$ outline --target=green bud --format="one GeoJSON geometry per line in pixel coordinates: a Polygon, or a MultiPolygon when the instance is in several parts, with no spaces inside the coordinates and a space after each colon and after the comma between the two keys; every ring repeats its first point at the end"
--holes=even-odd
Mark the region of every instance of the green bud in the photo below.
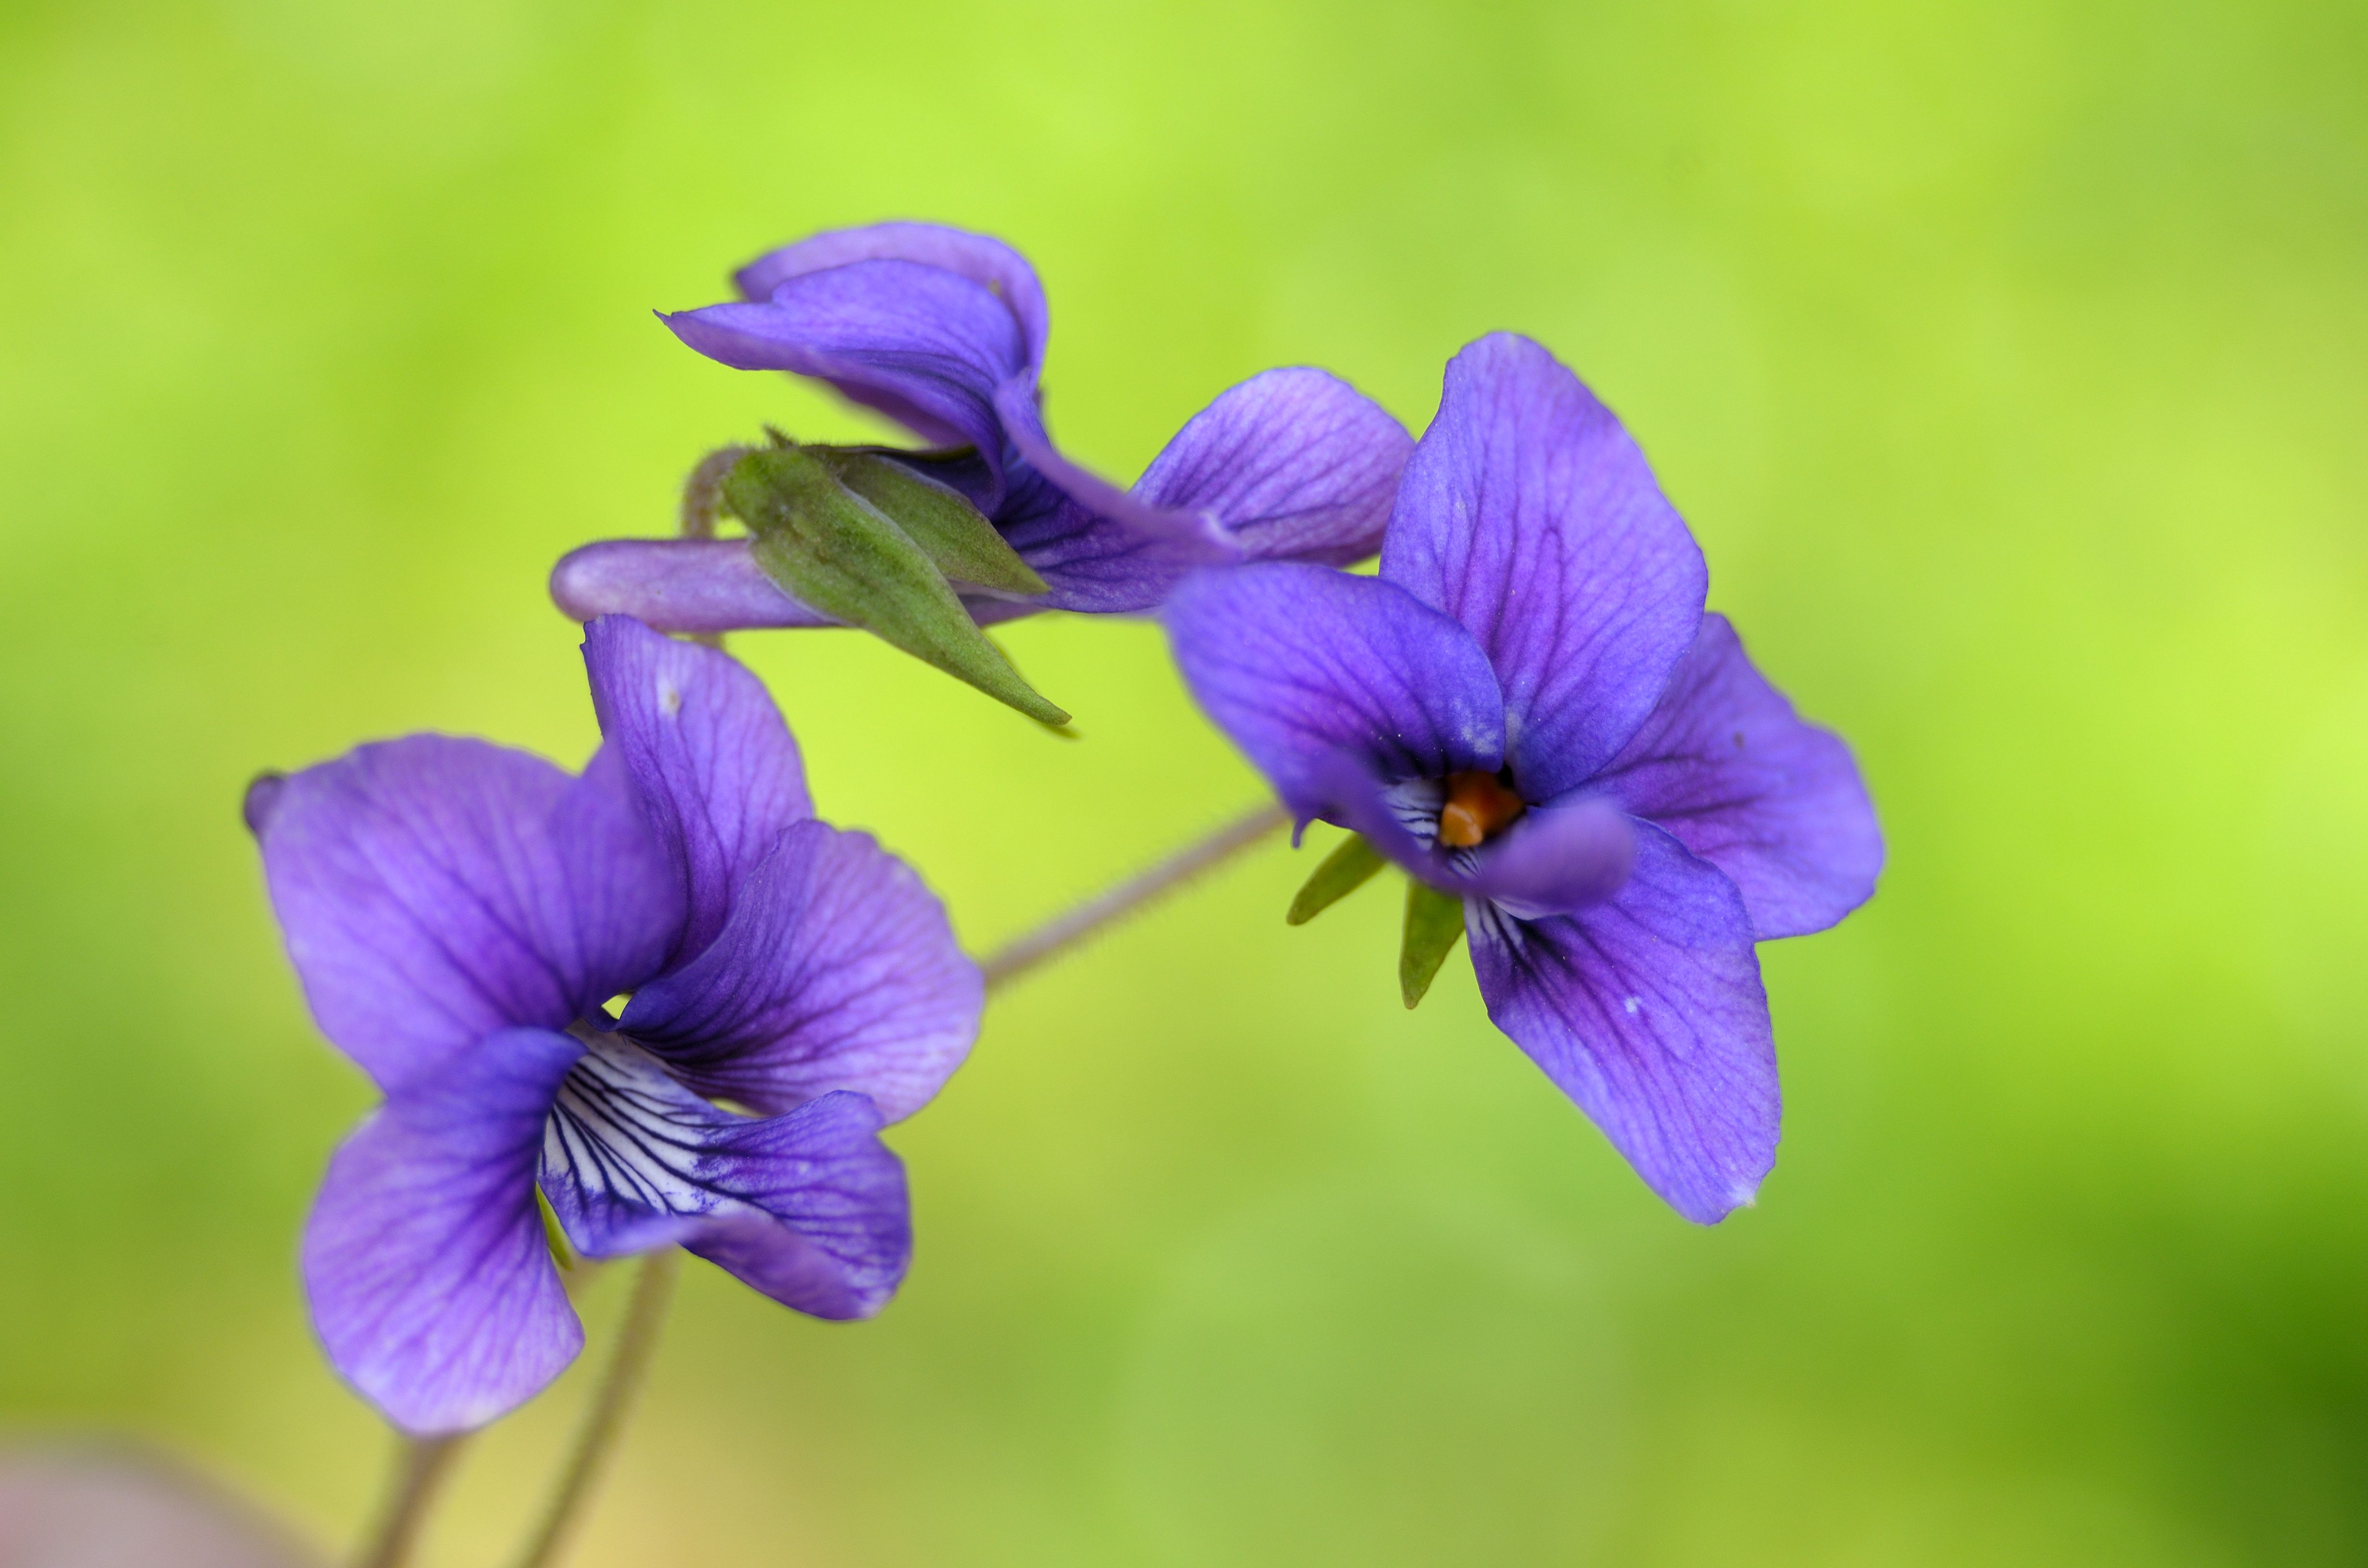
{"type": "Polygon", "coordinates": [[[881,509],[840,483],[831,467],[808,449],[788,447],[752,451],[736,464],[723,483],[724,503],[752,531],[752,558],[784,591],[835,619],[862,628],[1047,725],[1065,725],[1070,716],[1032,689],[973,619],[931,557],[881,509]]]}
{"type": "Polygon", "coordinates": [[[951,581],[1015,596],[1032,597],[1048,593],[1048,586],[971,503],[954,488],[878,453],[856,450],[813,449],[845,486],[890,517],[951,581]]]}
{"type": "Polygon", "coordinates": [[[1423,999],[1442,963],[1465,931],[1463,900],[1409,877],[1398,973],[1405,1006],[1411,1010],[1423,999]]]}
{"type": "Polygon", "coordinates": [[[1286,915],[1287,925],[1301,926],[1371,880],[1387,862],[1362,836],[1352,834],[1334,849],[1315,869],[1294,898],[1286,915]]]}

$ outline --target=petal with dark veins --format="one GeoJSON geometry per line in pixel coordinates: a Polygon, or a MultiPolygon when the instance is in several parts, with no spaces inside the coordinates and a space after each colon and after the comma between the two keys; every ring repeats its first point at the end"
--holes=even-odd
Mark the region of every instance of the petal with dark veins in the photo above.
{"type": "Polygon", "coordinates": [[[904,1275],[911,1246],[903,1166],[877,1138],[882,1117],[866,1097],[850,1092],[829,1093],[781,1116],[753,1119],[719,1108],[682,1085],[652,1056],[618,1036],[597,1037],[561,1086],[542,1146],[541,1186],[571,1243],[587,1257],[609,1257],[681,1244],[785,1305],[826,1319],[870,1316],[886,1303],[904,1275]]]}
{"type": "Polygon", "coordinates": [[[1708,579],[1702,557],[1682,519],[1661,493],[1642,453],[1609,409],[1543,348],[1526,338],[1500,333],[1472,343],[1448,364],[1440,409],[1407,463],[1382,553],[1381,575],[1463,622],[1486,648],[1504,690],[1515,786],[1528,800],[1550,801],[1583,785],[1630,740],[1659,699],[1697,633],[1708,579]]]}
{"type": "Polygon", "coordinates": [[[618,1026],[701,1093],[776,1113],[835,1090],[866,1094],[890,1122],[908,1116],[932,1096],[963,1059],[976,1036],[984,997],[980,971],[955,942],[942,906],[912,869],[864,835],[807,821],[785,831],[761,866],[741,887],[730,919],[713,943],[692,962],[636,993],[618,1026]]]}

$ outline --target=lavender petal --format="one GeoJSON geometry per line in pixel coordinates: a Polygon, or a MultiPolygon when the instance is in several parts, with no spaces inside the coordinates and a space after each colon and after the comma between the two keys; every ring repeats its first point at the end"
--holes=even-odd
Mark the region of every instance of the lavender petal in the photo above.
{"type": "Polygon", "coordinates": [[[1512,916],[1529,920],[1576,912],[1611,898],[1624,885],[1634,862],[1636,823],[1607,800],[1581,797],[1564,804],[1531,809],[1497,837],[1474,848],[1451,848],[1437,842],[1438,819],[1447,793],[1441,781],[1421,778],[1384,786],[1351,755],[1341,752],[1321,769],[1326,819],[1357,833],[1377,850],[1433,888],[1463,898],[1489,901],[1512,916]]]}
{"type": "Polygon", "coordinates": [[[1660,492],[1641,452],[1611,412],[1543,347],[1525,338],[1500,333],[1472,343],[1448,365],[1440,409],[1407,464],[1382,553],[1382,576],[1461,620],[1485,645],[1505,690],[1516,788],[1530,800],[1552,800],[1581,785],[1615,755],[1645,720],[1697,633],[1706,586],[1706,566],[1682,519],[1660,492]]]}
{"type": "Polygon", "coordinates": [[[1272,781],[1284,802],[1304,820],[1333,810],[1335,772],[1348,756],[1378,784],[1411,778],[1433,779],[1462,770],[1495,771],[1503,758],[1503,704],[1484,653],[1463,628],[1389,583],[1301,563],[1269,562],[1195,573],[1178,588],[1163,613],[1176,660],[1200,706],[1272,781]]]}
{"type": "Polygon", "coordinates": [[[913,870],[865,835],[809,821],[790,828],[742,887],[729,921],[711,947],[688,965],[637,992],[618,1026],[700,1093],[776,1113],[835,1090],[860,1091],[893,1122],[921,1108],[962,1061],[976,1035],[984,995],[980,971],[957,946],[942,907],[913,870]]]}
{"type": "Polygon", "coordinates": [[[765,255],[740,269],[733,279],[746,300],[767,300],[778,285],[796,276],[865,260],[895,259],[938,267],[986,287],[1005,303],[1019,322],[1030,364],[1042,361],[1049,332],[1048,313],[1043,292],[1032,267],[1019,252],[1002,240],[946,226],[915,222],[887,222],[861,227],[822,233],[765,255]]]}
{"type": "Polygon", "coordinates": [[[1414,443],[1395,418],[1342,380],[1310,367],[1266,370],[1228,390],[1192,417],[1153,461],[1131,491],[1134,497],[1167,511],[1198,512],[1213,519],[1249,560],[1303,560],[1346,566],[1379,550],[1401,473],[1414,443]]]}
{"type": "Polygon", "coordinates": [[[973,447],[992,464],[1000,462],[1004,442],[996,403],[996,388],[1009,379],[1033,373],[1019,320],[988,288],[944,268],[902,260],[863,260],[786,278],[761,301],[726,303],[665,316],[666,324],[692,349],[737,369],[784,370],[825,381],[847,397],[888,415],[932,444],[973,447]]]}
{"type": "Polygon", "coordinates": [[[1876,816],[1850,751],[1839,736],[1799,719],[1789,701],[1757,672],[1726,619],[1711,613],[1654,713],[1596,783],[1631,812],[1654,822],[1726,875],[1741,890],[1759,939],[1806,934],[1833,925],[1872,895],[1884,856],[1876,816]]]}
{"type": "Polygon", "coordinates": [[[751,1119],[721,1109],[677,1083],[656,1059],[618,1036],[597,1037],[561,1085],[543,1143],[540,1179],[561,1225],[582,1255],[605,1258],[677,1244],[709,1258],[766,1294],[800,1311],[828,1318],[867,1317],[883,1306],[903,1277],[911,1246],[903,1167],[877,1138],[881,1115],[862,1095],[825,1094],[781,1116],[751,1119]]]}
{"type": "MultiPolygon", "coordinates": [[[[1369,555],[1377,548],[1410,439],[1392,416],[1342,381],[1317,369],[1292,369],[1265,372],[1227,391],[1190,421],[1127,493],[1052,453],[1061,483],[1043,478],[1031,460],[1017,459],[1007,469],[1011,482],[995,519],[1006,537],[1052,588],[1042,607],[1091,613],[1135,613],[1156,608],[1190,570],[1245,560],[1301,559],[1343,565],[1369,555]]],[[[1053,451],[1030,403],[1007,408],[1007,423],[1027,435],[1039,457],[1053,451]]]]}
{"type": "Polygon", "coordinates": [[[541,1029],[507,1029],[463,1046],[391,1098],[336,1151],[305,1231],[302,1267],[316,1330],[338,1371],[396,1425],[417,1435],[458,1431],[483,1426],[532,1397],[575,1357],[584,1338],[550,1256],[533,1197],[535,1170],[552,1098],[582,1051],[573,1038],[541,1029]]]}
{"type": "Polygon", "coordinates": [[[609,615],[586,625],[584,649],[596,709],[604,734],[629,770],[655,834],[671,858],[687,895],[687,920],[675,950],[678,960],[698,953],[722,928],[737,889],[784,828],[813,814],[796,744],[771,698],[756,676],[721,652],[666,638],[629,617],[609,615]]]}
{"type": "Polygon", "coordinates": [[[1781,1104],[1770,1027],[1744,901],[1730,881],[1660,830],[1640,824],[1634,869],[1618,895],[1580,914],[1531,922],[1515,920],[1477,901],[1467,904],[1467,929],[1482,993],[1492,1019],[1597,1123],[1651,1187],[1687,1219],[1712,1224],[1752,1198],[1775,1159],[1781,1104]]]}
{"type": "Polygon", "coordinates": [[[1092,512],[1019,459],[1008,467],[1009,484],[994,517],[999,531],[1052,590],[1039,602],[1041,608],[1097,614],[1132,614],[1156,608],[1186,574],[1234,555],[1205,532],[1176,529],[1164,521],[1153,528],[1092,512]]]}
{"type": "MultiPolygon", "coordinates": [[[[589,620],[607,615],[629,616],[661,632],[709,634],[747,630],[837,628],[842,624],[782,592],[753,560],[748,538],[723,540],[632,539],[599,541],[578,548],[557,563],[550,584],[555,604],[574,619],[589,620]]],[[[962,601],[979,625],[992,625],[1036,613],[1044,608],[1076,607],[1054,602],[1058,596],[1027,602],[965,594],[962,601]]]]}
{"type": "Polygon", "coordinates": [[[742,630],[828,626],[839,624],[785,594],[752,560],[747,538],[722,540],[613,540],[584,545],[562,558],[552,570],[549,589],[555,603],[570,618],[584,622],[609,614],[630,615],[655,629],[675,633],[712,633],[742,630]]]}
{"type": "Polygon", "coordinates": [[[1162,506],[1125,491],[1064,456],[1055,447],[1042,422],[1035,374],[1032,370],[1008,378],[996,391],[996,405],[1006,437],[1023,460],[1094,517],[1110,520],[1140,534],[1171,540],[1176,548],[1191,551],[1194,563],[1211,564],[1241,559],[1239,549],[1216,520],[1201,513],[1162,506]]]}
{"type": "Polygon", "coordinates": [[[384,1088],[398,1085],[427,1062],[508,1025],[562,1026],[655,972],[683,923],[678,882],[611,764],[598,764],[578,780],[542,759],[474,740],[423,735],[372,745],[279,781],[256,812],[268,882],[289,951],[322,1030],[384,1088]]]}
{"type": "Polygon", "coordinates": [[[1468,891],[1489,900],[1513,917],[1531,920],[1583,910],[1614,896],[1629,879],[1636,857],[1634,822],[1609,801],[1582,798],[1565,805],[1533,808],[1474,855],[1468,891]]]}

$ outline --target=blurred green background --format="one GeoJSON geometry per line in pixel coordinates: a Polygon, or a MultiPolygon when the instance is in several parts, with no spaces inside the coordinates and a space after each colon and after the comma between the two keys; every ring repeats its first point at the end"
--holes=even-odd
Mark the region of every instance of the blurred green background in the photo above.
{"type": "MultiPolygon", "coordinates": [[[[1674,1219],[1486,1020],[1464,964],[1411,1017],[1394,997],[1395,899],[1374,892],[1297,932],[1279,914],[1312,858],[1274,846],[996,1004],[973,1063],[896,1141],[913,1166],[921,1251],[903,1298],[866,1326],[803,1321],[697,1265],[580,1564],[2311,1564],[2368,1562],[2368,44],[2358,5],[2022,4],[850,6],[684,3],[13,0],[0,10],[0,1434],[131,1428],[170,1443],[329,1542],[350,1540],[379,1491],[388,1440],[315,1356],[292,1275],[294,1236],[325,1153],[370,1099],[302,1012],[234,809],[247,776],[416,728],[483,733],[576,763],[596,733],[546,567],[586,538],[662,531],[687,465],[768,420],[825,438],[875,428],[781,378],[736,374],[682,350],[648,312],[715,301],[729,266],[811,229],[909,214],[996,231],[1033,256],[1054,301],[1050,413],[1070,449],[1126,478],[1210,395],[1270,363],[1324,363],[1423,425],[1452,350],[1498,326],[1542,337],[1623,413],[1706,544],[1713,591],[1773,677],[1859,747],[1893,846],[1883,892],[1841,929],[1765,950],[1789,1099],[1784,1153],[1758,1208],[1711,1232],[1674,1219]]],[[[973,946],[1002,938],[1257,800],[1258,783],[1190,710],[1150,626],[1047,619],[1008,632],[1017,657],[1087,733],[1073,745],[852,635],[742,637],[803,738],[825,815],[872,828],[932,877],[973,946]]],[[[575,1376],[483,1443],[429,1548],[436,1564],[489,1564],[507,1550],[586,1394],[575,1376]]],[[[616,1277],[593,1291],[596,1344],[624,1294],[616,1277]]]]}

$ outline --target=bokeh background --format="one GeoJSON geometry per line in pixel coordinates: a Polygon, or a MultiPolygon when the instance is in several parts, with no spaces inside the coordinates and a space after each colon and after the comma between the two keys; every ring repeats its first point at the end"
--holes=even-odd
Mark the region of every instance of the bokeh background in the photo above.
{"type": "MultiPolygon", "coordinates": [[[[2368,12],[2346,4],[1250,4],[837,6],[540,0],[10,0],[0,17],[0,1437],[131,1429],[169,1445],[329,1545],[350,1540],[376,1499],[389,1440],[317,1359],[293,1281],[293,1238],[326,1152],[370,1097],[306,1021],[234,809],[247,776],[417,728],[484,733],[577,762],[596,734],[546,567],[586,538],[664,531],[680,472],[768,420],[820,438],[877,428],[780,378],[734,373],[682,350],[648,312],[718,300],[728,267],[811,229],[908,214],[996,231],[1034,256],[1054,301],[1050,414],[1068,447],[1124,479],[1216,391],[1276,362],[1333,367],[1420,428],[1458,344],[1510,326],[1552,345],[1625,415],[1707,547],[1713,594],[1777,681],[1856,744],[1893,846],[1880,896],[1839,930],[1765,949],[1789,1098],[1784,1153],[1757,1208],[1710,1232],[1674,1219],[1486,1022],[1463,964],[1411,1016],[1394,996],[1395,898],[1372,891],[1298,932],[1279,915],[1313,856],[1275,846],[995,1004],[972,1064],[896,1141],[914,1172],[921,1252],[903,1298],[870,1325],[802,1321],[693,1264],[647,1399],[576,1562],[619,1564],[2337,1564],[2368,1550],[2368,12]]],[[[990,945],[1255,801],[1258,783],[1189,707],[1149,625],[1044,619],[1009,631],[1015,656],[1087,732],[1074,745],[851,634],[740,638],[802,734],[825,815],[873,829],[934,879],[968,942],[990,945]]],[[[586,1394],[575,1376],[484,1441],[428,1545],[435,1564],[490,1564],[508,1551],[586,1394]]],[[[621,1276],[591,1291],[595,1344],[619,1316],[621,1276]]]]}

